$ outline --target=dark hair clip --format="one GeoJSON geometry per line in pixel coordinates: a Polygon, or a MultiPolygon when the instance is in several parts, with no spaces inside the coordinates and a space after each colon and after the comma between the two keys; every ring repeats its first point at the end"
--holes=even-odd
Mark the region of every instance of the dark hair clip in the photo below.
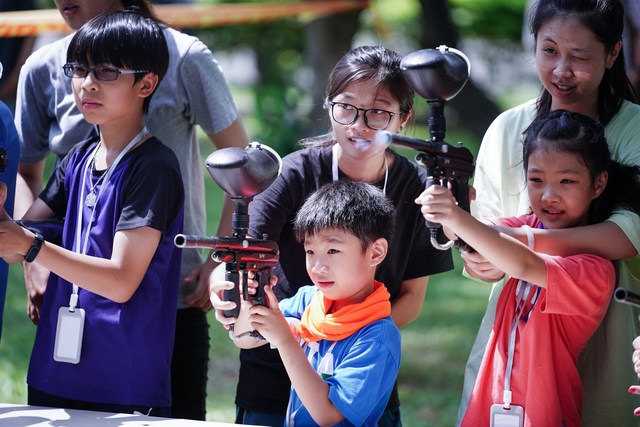
{"type": "Polygon", "coordinates": [[[128,5],[130,6],[125,7],[124,11],[127,12],[139,14],[142,14],[142,9],[140,6],[136,5],[128,5]]]}

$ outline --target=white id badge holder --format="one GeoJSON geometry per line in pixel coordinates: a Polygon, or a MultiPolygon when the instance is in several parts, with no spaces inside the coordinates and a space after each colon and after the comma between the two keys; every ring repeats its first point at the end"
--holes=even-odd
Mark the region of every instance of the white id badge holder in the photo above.
{"type": "Polygon", "coordinates": [[[75,364],[79,363],[82,345],[85,316],[85,311],[81,308],[76,308],[71,312],[68,306],[59,307],[53,357],[55,361],[75,364]]]}
{"type": "Polygon", "coordinates": [[[490,427],[523,427],[524,412],[523,407],[511,404],[509,409],[505,409],[502,404],[492,404],[490,412],[490,427]]]}

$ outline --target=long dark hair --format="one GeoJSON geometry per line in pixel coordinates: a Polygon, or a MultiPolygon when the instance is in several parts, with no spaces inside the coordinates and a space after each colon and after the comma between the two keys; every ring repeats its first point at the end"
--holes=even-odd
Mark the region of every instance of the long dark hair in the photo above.
{"type": "MultiPolygon", "coordinates": [[[[622,41],[622,36],[624,25],[624,8],[619,0],[539,0],[531,10],[529,17],[529,26],[537,45],[537,38],[540,28],[546,23],[555,19],[574,15],[604,45],[606,52],[611,52],[617,43],[622,41]]],[[[637,97],[625,70],[625,61],[623,49],[620,49],[618,56],[610,69],[606,69],[599,87],[598,100],[598,120],[605,126],[619,110],[624,99],[637,103],[637,97]]],[[[543,88],[543,92],[538,102],[537,119],[543,116],[550,111],[552,98],[548,91],[543,88]]]]}
{"type": "Polygon", "coordinates": [[[600,196],[593,200],[589,210],[588,220],[590,224],[602,222],[607,219],[616,208],[625,208],[640,214],[640,168],[636,166],[627,166],[612,160],[606,139],[603,126],[594,119],[579,113],[562,110],[554,110],[533,122],[526,135],[523,148],[523,159],[525,174],[527,170],[529,158],[532,153],[539,151],[550,153],[558,152],[579,155],[590,174],[592,186],[597,176],[603,172],[608,172],[608,182],[600,196]]]}
{"type": "MultiPolygon", "coordinates": [[[[399,102],[401,119],[404,120],[413,110],[414,93],[413,89],[402,73],[400,63],[402,59],[401,55],[380,45],[365,45],[351,49],[337,62],[330,74],[325,92],[324,107],[328,109],[329,103],[335,96],[340,94],[351,84],[355,82],[367,82],[379,87],[384,87],[399,102]]],[[[301,144],[305,146],[321,146],[332,145],[334,138],[332,132],[321,136],[302,140],[301,144]]]]}
{"type": "Polygon", "coordinates": [[[157,21],[157,17],[153,11],[151,4],[148,0],[121,0],[124,10],[134,11],[145,17],[153,19],[157,21]]]}

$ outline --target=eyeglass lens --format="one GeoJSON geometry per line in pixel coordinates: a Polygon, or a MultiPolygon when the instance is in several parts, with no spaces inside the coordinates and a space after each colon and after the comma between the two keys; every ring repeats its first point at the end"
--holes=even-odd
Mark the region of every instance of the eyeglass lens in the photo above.
{"type": "Polygon", "coordinates": [[[67,77],[74,78],[86,78],[89,72],[93,72],[93,73],[97,80],[104,81],[113,81],[118,79],[121,74],[129,74],[144,73],[147,71],[135,70],[121,70],[115,67],[109,66],[88,67],[80,64],[67,63],[63,67],[64,72],[67,77]]]}
{"type": "Polygon", "coordinates": [[[332,116],[335,121],[341,124],[348,125],[354,123],[357,119],[360,112],[364,112],[365,124],[370,128],[376,130],[384,130],[389,124],[393,113],[384,110],[376,109],[359,109],[352,105],[345,103],[332,103],[332,116]]]}
{"type": "Polygon", "coordinates": [[[114,67],[104,66],[98,66],[93,68],[78,64],[66,64],[64,67],[65,74],[69,77],[74,78],[85,78],[89,72],[93,72],[95,77],[99,80],[104,81],[112,81],[117,79],[120,73],[118,69],[114,67]]]}

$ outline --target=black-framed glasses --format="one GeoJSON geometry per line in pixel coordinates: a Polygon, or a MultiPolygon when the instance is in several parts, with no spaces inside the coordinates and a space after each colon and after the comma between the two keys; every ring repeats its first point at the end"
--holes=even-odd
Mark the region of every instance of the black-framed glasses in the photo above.
{"type": "Polygon", "coordinates": [[[344,125],[350,125],[356,122],[361,111],[362,112],[366,126],[373,130],[383,130],[387,128],[392,118],[396,113],[380,109],[365,109],[359,108],[347,103],[341,102],[328,102],[331,106],[331,114],[334,121],[344,125]]]}
{"type": "Polygon", "coordinates": [[[114,81],[118,79],[121,74],[131,74],[146,73],[149,71],[143,70],[121,70],[116,67],[103,65],[104,66],[89,67],[76,63],[67,63],[62,67],[65,75],[70,78],[86,78],[89,73],[92,72],[97,80],[102,81],[114,81]]]}

